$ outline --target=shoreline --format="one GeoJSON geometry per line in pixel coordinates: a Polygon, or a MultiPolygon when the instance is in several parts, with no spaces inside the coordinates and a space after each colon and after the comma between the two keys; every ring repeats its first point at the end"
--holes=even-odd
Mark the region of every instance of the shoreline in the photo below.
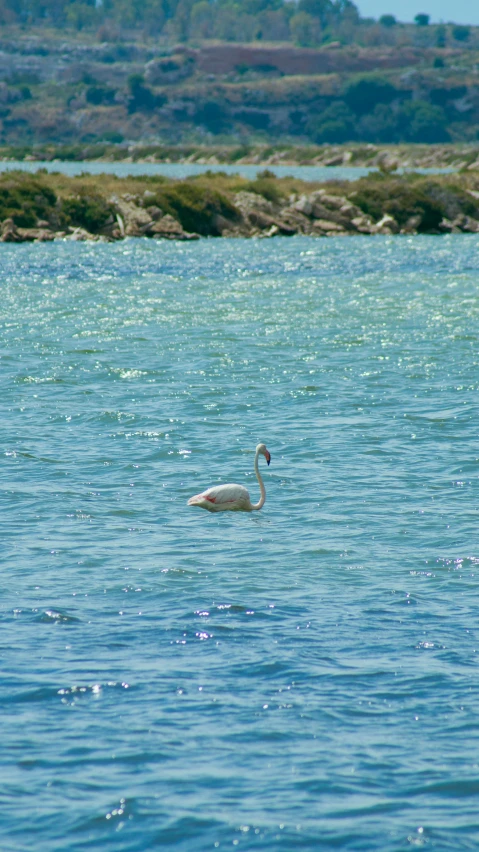
{"type": "Polygon", "coordinates": [[[280,178],[265,169],[253,180],[218,172],[180,180],[161,176],[119,177],[105,174],[68,177],[59,173],[10,171],[0,175],[0,242],[52,241],[56,239],[117,241],[129,237],[186,241],[209,237],[269,238],[299,234],[320,237],[361,235],[479,233],[479,169],[444,175],[396,174],[383,165],[383,169],[353,181],[331,181],[312,183],[289,177],[280,178]]]}
{"type": "Polygon", "coordinates": [[[36,162],[75,161],[80,162],[178,164],[215,165],[255,165],[266,168],[270,166],[316,166],[325,167],[344,166],[364,168],[408,169],[452,169],[456,171],[479,169],[479,142],[464,143],[424,144],[373,144],[359,143],[349,144],[298,145],[285,143],[276,145],[261,144],[241,145],[172,145],[137,143],[126,145],[99,143],[71,145],[57,145],[47,144],[33,148],[22,146],[0,146],[0,162],[36,162]]]}

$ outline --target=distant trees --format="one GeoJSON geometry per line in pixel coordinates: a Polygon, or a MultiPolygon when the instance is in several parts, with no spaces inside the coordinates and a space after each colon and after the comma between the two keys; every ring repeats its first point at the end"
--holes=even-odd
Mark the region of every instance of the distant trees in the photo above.
{"type": "Polygon", "coordinates": [[[396,25],[397,21],[394,15],[390,14],[383,14],[379,19],[380,24],[385,27],[390,28],[396,25]]]}
{"type": "Polygon", "coordinates": [[[398,129],[398,114],[389,105],[381,103],[377,105],[372,111],[361,118],[359,131],[362,138],[379,143],[392,143],[398,140],[399,136],[398,129]]]}
{"type": "Polygon", "coordinates": [[[389,103],[398,97],[398,93],[394,86],[386,79],[379,76],[372,76],[354,80],[347,85],[344,95],[344,99],[348,107],[358,115],[363,115],[372,111],[378,104],[389,103]]]}
{"type": "Polygon", "coordinates": [[[335,102],[318,115],[310,119],[306,129],[311,139],[317,143],[340,143],[356,141],[364,141],[378,143],[410,142],[419,143],[437,143],[450,141],[450,137],[447,128],[447,119],[444,110],[425,101],[406,101],[394,108],[387,104],[377,104],[374,109],[358,118],[344,102],[335,102]]]}
{"type": "Polygon", "coordinates": [[[196,36],[204,39],[211,38],[214,31],[214,10],[212,4],[205,0],[201,0],[192,6],[190,17],[190,23],[191,31],[198,35],[196,36]]]}
{"type": "Polygon", "coordinates": [[[147,112],[159,108],[165,104],[167,99],[164,95],[156,94],[148,87],[144,85],[145,81],[143,75],[137,74],[129,76],[128,84],[130,95],[128,102],[128,112],[131,113],[142,110],[147,112]]]}
{"type": "Polygon", "coordinates": [[[324,27],[326,25],[335,9],[332,0],[299,0],[298,5],[299,12],[305,13],[314,18],[318,19],[324,27]]]}
{"type": "Polygon", "coordinates": [[[100,105],[109,105],[113,104],[115,95],[115,90],[108,87],[97,85],[90,85],[86,90],[85,95],[87,103],[97,106],[100,105]]]}
{"type": "Polygon", "coordinates": [[[449,140],[448,124],[453,116],[448,114],[445,107],[453,99],[461,95],[463,90],[441,90],[442,94],[435,104],[425,100],[413,100],[409,91],[396,89],[388,80],[377,75],[368,75],[352,80],[345,88],[340,98],[323,107],[307,121],[306,131],[313,141],[320,143],[339,143],[355,141],[366,141],[378,143],[408,142],[427,143],[445,142],[449,140]]]}
{"type": "Polygon", "coordinates": [[[343,102],[339,101],[326,108],[320,115],[313,118],[308,123],[307,130],[313,141],[319,144],[326,143],[341,143],[353,140],[355,137],[355,116],[351,109],[343,102]]]}
{"type": "Polygon", "coordinates": [[[428,26],[430,21],[430,17],[428,14],[420,13],[415,16],[414,20],[417,26],[422,27],[428,26]]]}
{"type": "Polygon", "coordinates": [[[359,22],[359,13],[352,0],[141,0],[40,0],[0,0],[0,25],[18,22],[30,25],[42,25],[80,30],[102,28],[103,35],[113,32],[117,25],[123,32],[144,27],[151,34],[163,33],[172,38],[182,41],[210,38],[247,42],[255,39],[293,41],[300,45],[316,45],[335,34],[343,22],[359,22]]]}
{"type": "Polygon", "coordinates": [[[447,32],[446,28],[442,23],[436,27],[435,36],[436,46],[442,48],[446,46],[447,40],[447,32]]]}
{"type": "Polygon", "coordinates": [[[205,127],[211,132],[215,133],[219,133],[226,129],[227,123],[229,117],[224,105],[216,100],[208,100],[198,106],[194,117],[196,123],[205,127]]]}
{"type": "Polygon", "coordinates": [[[403,47],[410,43],[420,47],[440,47],[460,43],[473,46],[478,41],[471,27],[451,24],[430,26],[430,15],[420,12],[415,17],[416,26],[399,23],[393,14],[383,13],[378,20],[362,19],[353,0],[0,0],[0,26],[15,23],[27,26],[42,26],[96,32],[100,40],[111,41],[127,39],[132,30],[162,39],[165,43],[190,42],[196,43],[208,39],[249,43],[255,41],[289,42],[302,47],[318,47],[337,40],[342,44],[358,43],[366,47],[384,45],[403,47]]]}
{"type": "Polygon", "coordinates": [[[469,39],[470,33],[470,28],[467,26],[457,25],[452,27],[452,32],[453,38],[458,41],[465,41],[469,39]]]}
{"type": "Polygon", "coordinates": [[[303,47],[308,47],[318,45],[321,40],[321,25],[319,19],[304,11],[300,11],[290,19],[290,31],[293,42],[303,47]]]}

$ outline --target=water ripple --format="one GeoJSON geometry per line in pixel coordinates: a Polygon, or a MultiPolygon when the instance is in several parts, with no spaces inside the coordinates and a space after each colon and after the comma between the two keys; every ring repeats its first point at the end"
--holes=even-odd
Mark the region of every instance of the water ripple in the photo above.
{"type": "Polygon", "coordinates": [[[231,848],[270,850],[382,850],[429,846],[439,850],[476,850],[479,764],[477,595],[479,498],[477,420],[479,309],[477,294],[479,241],[476,235],[345,240],[205,241],[194,244],[154,243],[3,245],[3,299],[0,305],[2,424],[2,631],[2,793],[1,849],[45,851],[94,849],[130,852],[161,847],[186,852],[231,848]],[[185,501],[200,489],[226,480],[244,483],[255,500],[259,491],[253,471],[254,446],[265,440],[273,456],[270,468],[262,467],[268,499],[261,513],[212,515],[189,509],[185,501]]]}

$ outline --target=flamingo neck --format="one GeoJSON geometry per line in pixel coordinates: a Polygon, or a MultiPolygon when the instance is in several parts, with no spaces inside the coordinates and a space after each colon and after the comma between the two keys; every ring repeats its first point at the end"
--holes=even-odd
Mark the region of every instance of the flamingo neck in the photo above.
{"type": "Polygon", "coordinates": [[[260,499],[258,503],[252,505],[252,510],[260,510],[264,504],[266,499],[266,494],[264,485],[259,470],[258,461],[259,455],[258,450],[255,455],[254,466],[255,473],[259,484],[260,490],[260,499]]]}

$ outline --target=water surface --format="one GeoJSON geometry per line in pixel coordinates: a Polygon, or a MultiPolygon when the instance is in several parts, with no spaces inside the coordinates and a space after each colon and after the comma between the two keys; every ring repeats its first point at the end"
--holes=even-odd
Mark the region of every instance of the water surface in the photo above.
{"type": "Polygon", "coordinates": [[[2,543],[1,600],[1,849],[43,852],[92,849],[131,852],[156,848],[180,850],[405,850],[427,844],[437,850],[476,850],[479,844],[478,527],[479,238],[474,235],[206,241],[188,244],[133,240],[112,244],[69,243],[2,245],[1,327],[2,543]],[[245,484],[257,500],[252,451],[263,440],[272,454],[271,467],[262,466],[268,499],[261,513],[212,515],[186,506],[187,497],[210,485],[231,480],[245,484]]]}
{"type": "MultiPolygon", "coordinates": [[[[216,173],[221,172],[231,175],[236,174],[248,179],[253,179],[266,168],[278,177],[290,176],[306,181],[355,180],[377,170],[376,168],[343,166],[335,167],[313,166],[301,166],[236,164],[206,165],[195,163],[141,163],[86,161],[77,162],[71,161],[0,161],[0,172],[15,170],[21,170],[33,173],[40,169],[45,169],[49,172],[58,172],[73,177],[83,173],[96,175],[111,174],[121,177],[130,177],[163,175],[173,179],[182,179],[210,172],[216,173]]],[[[451,167],[444,169],[414,169],[414,171],[426,174],[448,173],[454,171],[451,167]]],[[[413,170],[399,169],[400,173],[413,170]]]]}

